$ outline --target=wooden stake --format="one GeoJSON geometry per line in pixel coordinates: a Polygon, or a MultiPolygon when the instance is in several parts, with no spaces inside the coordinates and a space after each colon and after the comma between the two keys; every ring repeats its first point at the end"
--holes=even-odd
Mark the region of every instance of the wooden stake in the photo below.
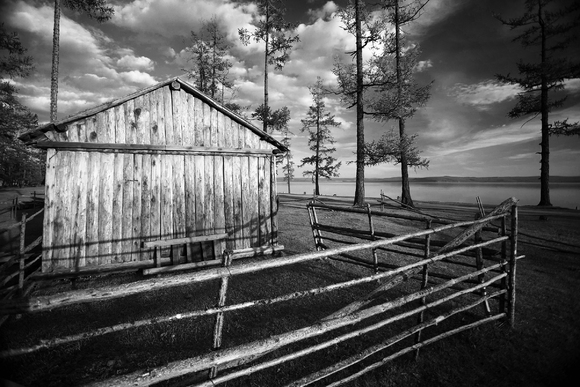
{"type": "MultiPolygon", "coordinates": [[[[367,208],[369,223],[369,228],[371,240],[375,240],[375,232],[373,223],[372,216],[371,208],[369,203],[367,203],[367,208]]],[[[378,262],[378,258],[376,250],[376,248],[372,248],[374,249],[371,249],[373,259],[374,267],[374,272],[376,275],[379,271],[378,262]]]]}
{"type": "Polygon", "coordinates": [[[318,227],[317,223],[315,219],[315,210],[313,206],[307,206],[310,224],[316,250],[318,251],[322,250],[322,248],[320,238],[320,231],[318,227]]]}
{"type": "Polygon", "coordinates": [[[516,267],[518,223],[518,211],[517,204],[514,204],[511,208],[511,222],[510,245],[509,272],[509,283],[508,287],[509,291],[508,296],[508,321],[511,328],[514,328],[515,324],[515,313],[516,291],[515,287],[516,285],[516,267]]]}
{"type": "MultiPolygon", "coordinates": [[[[224,320],[224,312],[218,312],[216,316],[215,324],[214,328],[213,345],[213,349],[215,350],[220,348],[222,343],[222,335],[224,320]]],[[[218,308],[225,306],[226,299],[229,281],[229,275],[224,275],[221,280],[220,291],[219,290],[218,302],[217,304],[218,308]]],[[[228,268],[231,264],[232,259],[231,255],[228,251],[224,251],[222,257],[223,267],[228,268]]],[[[210,369],[209,374],[210,379],[217,377],[217,366],[215,366],[210,369]]]]}
{"type": "MultiPolygon", "coordinates": [[[[476,266],[477,270],[481,270],[484,266],[482,248],[478,248],[475,250],[476,254],[476,266]]],[[[475,244],[479,243],[483,240],[481,235],[481,231],[477,231],[474,236],[474,242],[475,244]]],[[[484,304],[485,308],[486,315],[491,316],[491,311],[490,306],[488,302],[484,304]]],[[[478,277],[478,282],[483,283],[485,279],[485,275],[483,274],[478,277]]],[[[482,288],[481,293],[482,297],[486,295],[486,289],[482,288]]]]}
{"type": "MultiPolygon", "coordinates": [[[[500,298],[499,307],[501,312],[507,313],[507,308],[508,298],[507,300],[508,295],[507,291],[508,287],[507,280],[504,278],[501,283],[501,288],[507,290],[503,297],[500,298]]],[[[507,240],[503,240],[501,244],[501,258],[500,262],[503,263],[507,262],[507,240]]],[[[507,236],[507,220],[505,215],[501,220],[500,236],[507,236]]],[[[502,269],[505,273],[506,269],[506,266],[502,266],[502,269]]]]}
{"type": "MultiPolygon", "coordinates": [[[[422,277],[420,289],[423,290],[427,286],[429,278],[428,277],[428,265],[424,265],[422,269],[422,277]]],[[[430,246],[431,234],[425,236],[425,240],[424,259],[427,259],[430,255],[430,246]]],[[[423,323],[424,319],[424,311],[421,311],[418,316],[417,322],[419,324],[423,323]]],[[[415,340],[415,344],[421,342],[421,336],[422,330],[416,333],[415,340]]],[[[430,219],[426,221],[426,229],[431,228],[431,221],[430,219]]],[[[422,306],[426,304],[426,297],[422,297],[420,301],[422,306]]],[[[417,349],[414,354],[415,360],[419,358],[419,349],[417,349]]]]}
{"type": "Polygon", "coordinates": [[[25,253],[26,246],[25,245],[25,235],[26,231],[27,215],[23,213],[22,217],[20,229],[19,259],[19,266],[18,295],[22,296],[23,291],[24,287],[25,263],[26,256],[25,253]]]}
{"type": "Polygon", "coordinates": [[[321,250],[325,247],[324,243],[320,229],[318,227],[319,222],[318,219],[315,207],[312,207],[312,214],[314,223],[316,226],[316,233],[318,241],[317,245],[317,250],[321,250]]]}

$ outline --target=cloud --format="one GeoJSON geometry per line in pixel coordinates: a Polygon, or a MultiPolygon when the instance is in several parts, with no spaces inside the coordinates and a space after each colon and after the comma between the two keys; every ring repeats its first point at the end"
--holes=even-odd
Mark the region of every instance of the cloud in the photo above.
{"type": "Polygon", "coordinates": [[[439,149],[433,153],[440,155],[446,155],[464,152],[478,149],[510,144],[514,144],[538,138],[540,134],[539,122],[533,122],[523,125],[526,120],[520,120],[501,127],[491,128],[474,133],[467,134],[453,141],[449,142],[447,147],[439,149]]]}
{"type": "Polygon", "coordinates": [[[565,90],[566,90],[572,93],[579,93],[580,91],[580,78],[574,78],[572,79],[568,79],[564,82],[565,90]]]}
{"type": "Polygon", "coordinates": [[[328,20],[332,17],[335,12],[339,9],[338,5],[332,1],[327,1],[321,8],[315,9],[308,9],[307,12],[311,19],[311,21],[316,21],[317,19],[328,20]]]}
{"type": "Polygon", "coordinates": [[[157,34],[166,38],[189,35],[190,31],[199,29],[203,22],[215,16],[221,24],[231,41],[237,39],[238,29],[249,24],[252,18],[250,12],[255,9],[255,4],[238,3],[228,0],[166,0],[162,1],[150,0],[136,0],[126,4],[114,6],[115,12],[112,22],[120,27],[148,36],[157,34]]]}
{"type": "Polygon", "coordinates": [[[513,155],[508,157],[508,159],[514,160],[527,159],[536,157],[538,156],[534,153],[527,152],[529,153],[522,153],[513,155]]]}
{"type": "Polygon", "coordinates": [[[433,67],[433,64],[431,60],[426,60],[422,61],[419,61],[415,67],[416,71],[421,72],[433,67]]]}
{"type": "Polygon", "coordinates": [[[144,56],[136,57],[138,56],[132,55],[125,55],[116,61],[117,66],[122,67],[128,69],[142,70],[151,71],[154,69],[155,65],[151,59],[144,56]]]}
{"type": "Polygon", "coordinates": [[[449,91],[449,95],[454,97],[458,101],[465,104],[471,105],[479,109],[484,110],[489,109],[489,105],[509,100],[514,99],[522,89],[515,85],[505,84],[490,80],[474,84],[466,84],[456,83],[449,91]]]}
{"type": "MultiPolygon", "coordinates": [[[[156,83],[154,77],[147,72],[154,70],[155,64],[149,57],[136,54],[133,48],[122,47],[102,31],[89,25],[83,25],[62,13],[60,24],[60,47],[58,105],[59,117],[76,113],[78,111],[133,92],[137,89],[156,83]]],[[[26,39],[26,46],[31,48],[30,52],[34,57],[36,71],[19,86],[19,98],[38,115],[41,122],[48,118],[50,87],[53,16],[53,8],[38,2],[26,3],[19,0],[6,9],[6,23],[26,39]]]]}
{"type": "Polygon", "coordinates": [[[129,83],[132,83],[140,87],[153,85],[158,82],[151,76],[147,73],[142,72],[135,70],[131,70],[133,71],[123,72],[119,73],[120,78],[129,83]]]}
{"type": "Polygon", "coordinates": [[[429,27],[435,24],[440,23],[449,17],[454,13],[458,11],[463,7],[468,5],[469,3],[463,0],[430,0],[421,12],[420,17],[410,24],[406,31],[414,35],[419,35],[425,33],[429,27]]]}

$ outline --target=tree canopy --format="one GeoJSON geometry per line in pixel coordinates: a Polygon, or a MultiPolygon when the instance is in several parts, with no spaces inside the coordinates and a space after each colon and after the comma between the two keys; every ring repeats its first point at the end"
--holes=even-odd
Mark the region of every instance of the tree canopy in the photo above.
{"type": "Polygon", "coordinates": [[[33,69],[32,58],[27,55],[27,50],[23,47],[17,34],[9,32],[1,25],[0,30],[0,51],[3,55],[0,59],[0,77],[3,79],[0,84],[0,178],[5,185],[21,185],[42,182],[44,171],[39,152],[25,145],[17,138],[21,133],[37,126],[37,117],[30,112],[28,108],[20,103],[15,95],[17,91],[10,79],[29,75],[33,69]]]}
{"type": "MultiPolygon", "coordinates": [[[[299,36],[291,34],[291,30],[295,27],[293,23],[287,22],[284,18],[286,10],[282,5],[281,0],[257,0],[257,7],[255,29],[251,31],[244,28],[239,29],[239,37],[243,44],[248,45],[251,39],[258,43],[264,42],[264,98],[263,105],[266,109],[269,107],[268,94],[268,65],[274,65],[275,70],[281,70],[290,58],[290,52],[293,44],[299,41],[299,36]]],[[[263,120],[263,131],[268,133],[268,120],[263,120]]]]}
{"type": "Polygon", "coordinates": [[[229,71],[233,64],[228,59],[230,45],[227,40],[226,34],[221,31],[220,24],[214,16],[212,19],[204,21],[199,31],[191,31],[191,45],[185,49],[191,53],[191,57],[187,60],[192,63],[192,67],[182,70],[187,73],[188,77],[193,80],[197,88],[201,91],[223,103],[224,101],[224,88],[231,89],[234,83],[228,77],[229,71]]]}
{"type": "Polygon", "coordinates": [[[311,165],[312,169],[303,171],[303,176],[311,176],[313,182],[315,186],[315,195],[320,195],[319,179],[320,177],[328,179],[339,176],[338,171],[342,163],[337,161],[331,154],[335,152],[336,148],[330,147],[335,141],[330,131],[330,127],[336,127],[340,125],[334,118],[327,110],[324,100],[322,79],[318,77],[317,82],[313,85],[309,87],[312,97],[313,103],[309,108],[305,119],[302,120],[302,131],[308,131],[309,136],[308,145],[313,154],[302,159],[300,167],[307,165],[311,165]]]}
{"type": "Polygon", "coordinates": [[[497,74],[496,77],[499,81],[520,86],[523,90],[517,96],[517,102],[507,115],[512,118],[517,118],[532,115],[532,119],[540,115],[541,122],[541,144],[540,206],[551,206],[549,185],[550,153],[550,134],[565,135],[580,134],[577,123],[570,123],[566,120],[550,123],[549,115],[552,110],[563,106],[567,96],[562,94],[565,80],[580,77],[580,63],[570,59],[566,49],[578,39],[577,30],[580,25],[580,4],[576,2],[562,8],[556,0],[524,0],[525,10],[522,16],[507,19],[495,14],[500,23],[520,32],[512,41],[520,43],[523,47],[536,50],[539,60],[534,63],[519,61],[517,65],[519,76],[497,74]]]}

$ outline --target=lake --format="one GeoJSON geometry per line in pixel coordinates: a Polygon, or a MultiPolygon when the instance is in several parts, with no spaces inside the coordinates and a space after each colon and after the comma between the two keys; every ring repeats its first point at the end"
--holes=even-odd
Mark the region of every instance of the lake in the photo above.
{"type": "MultiPolygon", "coordinates": [[[[480,197],[483,204],[498,204],[508,198],[513,196],[519,199],[519,205],[537,205],[540,197],[540,183],[525,183],[465,183],[443,182],[422,183],[411,182],[411,195],[413,200],[424,201],[470,203],[476,203],[476,196],[480,197]]],[[[550,189],[551,203],[555,206],[570,208],[580,208],[580,183],[550,183],[550,189]]],[[[388,196],[396,199],[401,193],[401,182],[365,182],[365,197],[379,197],[381,190],[388,196]]],[[[354,196],[354,181],[329,180],[320,182],[320,192],[323,195],[354,196]]],[[[291,186],[291,192],[296,194],[313,193],[313,183],[301,181],[292,181],[291,186]]],[[[278,193],[288,193],[287,182],[277,182],[278,193]]]]}

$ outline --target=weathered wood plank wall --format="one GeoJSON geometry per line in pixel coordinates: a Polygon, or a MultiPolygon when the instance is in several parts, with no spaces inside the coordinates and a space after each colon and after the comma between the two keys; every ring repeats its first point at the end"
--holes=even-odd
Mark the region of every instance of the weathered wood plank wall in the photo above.
{"type": "MultiPolygon", "coordinates": [[[[229,238],[214,251],[209,244],[192,245],[193,259],[212,259],[225,248],[234,249],[271,245],[277,228],[273,214],[276,210],[275,169],[274,155],[263,154],[221,155],[209,152],[205,154],[181,152],[93,151],[49,149],[47,154],[46,201],[43,266],[43,272],[55,270],[152,259],[152,251],[140,248],[144,241],[204,235],[226,232],[229,238]]],[[[189,93],[166,86],[91,116],[69,124],[65,132],[52,132],[49,137],[55,141],[105,143],[203,146],[230,149],[242,148],[273,149],[273,145],[260,140],[255,133],[189,93]]]]}

